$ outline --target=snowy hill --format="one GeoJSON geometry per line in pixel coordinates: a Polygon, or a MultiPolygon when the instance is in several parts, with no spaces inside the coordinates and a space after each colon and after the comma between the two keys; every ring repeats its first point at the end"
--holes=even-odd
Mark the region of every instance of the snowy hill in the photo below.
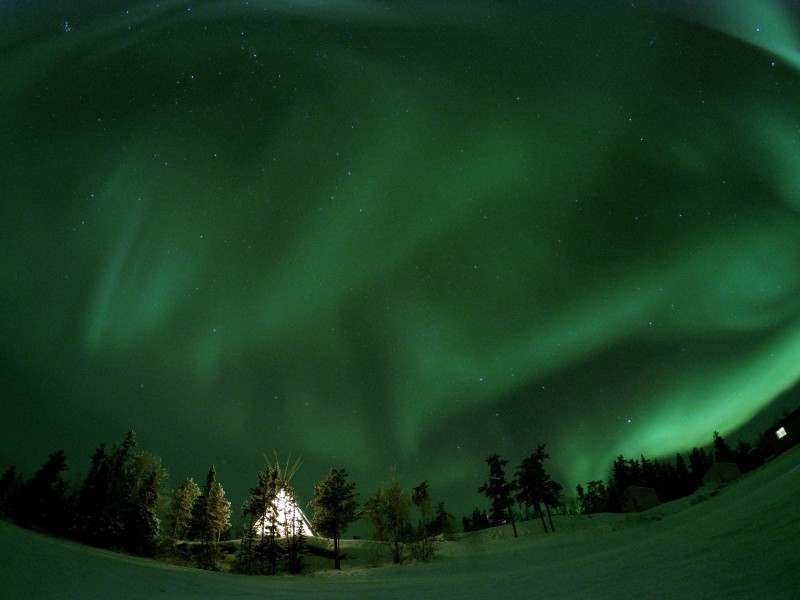
{"type": "Polygon", "coordinates": [[[703,488],[693,496],[635,515],[606,514],[589,516],[557,517],[555,534],[545,534],[537,520],[520,524],[520,538],[514,539],[508,526],[462,535],[439,545],[439,558],[431,563],[368,568],[366,558],[373,547],[369,541],[346,540],[342,546],[348,556],[340,573],[327,568],[303,576],[249,577],[166,565],[73,544],[0,523],[0,596],[10,599],[26,598],[47,599],[100,598],[108,599],[165,598],[176,600],[200,598],[434,598],[441,600],[452,598],[751,598],[800,597],[800,446],[724,488],[703,488]]]}

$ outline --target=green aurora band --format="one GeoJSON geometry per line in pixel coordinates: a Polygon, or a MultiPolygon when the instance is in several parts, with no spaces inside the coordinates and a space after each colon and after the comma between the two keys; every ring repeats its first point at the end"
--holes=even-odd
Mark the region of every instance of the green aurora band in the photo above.
{"type": "Polygon", "coordinates": [[[483,456],[495,450],[515,463],[541,443],[547,443],[554,475],[567,486],[604,476],[616,454],[662,456],[709,443],[712,431],[735,432],[800,381],[800,41],[797,12],[778,2],[683,3],[582,3],[262,2],[131,2],[127,7],[75,2],[48,9],[0,7],[0,155],[3,372],[0,459],[33,469],[49,451],[66,446],[73,465],[87,460],[94,445],[136,428],[143,446],[161,454],[174,477],[201,476],[212,461],[235,501],[251,484],[265,452],[302,454],[306,464],[297,478],[302,499],[330,467],[346,467],[366,495],[395,467],[408,486],[426,478],[452,511],[472,509],[484,474],[483,456]]]}

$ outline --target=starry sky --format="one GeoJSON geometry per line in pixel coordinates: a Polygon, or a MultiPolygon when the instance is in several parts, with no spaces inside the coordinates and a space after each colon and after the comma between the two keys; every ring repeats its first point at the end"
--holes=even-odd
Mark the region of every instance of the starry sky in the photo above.
{"type": "Polygon", "coordinates": [[[94,446],[136,430],[141,448],[161,455],[174,487],[187,475],[200,482],[212,462],[237,512],[266,456],[303,456],[295,484],[303,503],[330,468],[345,468],[365,498],[394,471],[407,487],[428,479],[432,497],[457,515],[486,504],[476,489],[486,479],[485,455],[496,451],[514,466],[543,442],[552,456],[548,469],[566,487],[605,476],[615,455],[669,455],[752,426],[755,433],[797,402],[800,361],[800,19],[797,4],[777,2],[548,2],[305,0],[95,2],[67,0],[57,3],[5,2],[0,10],[0,462],[31,474],[52,450],[65,448],[73,477],[85,474],[94,446]]]}

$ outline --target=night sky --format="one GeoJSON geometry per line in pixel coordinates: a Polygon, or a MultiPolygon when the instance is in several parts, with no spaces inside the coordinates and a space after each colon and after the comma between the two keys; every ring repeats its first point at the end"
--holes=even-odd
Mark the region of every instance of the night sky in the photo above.
{"type": "Polygon", "coordinates": [[[3,2],[0,13],[0,467],[15,464],[28,476],[56,449],[65,448],[72,478],[85,474],[97,443],[121,441],[129,428],[137,431],[140,448],[161,455],[174,488],[187,475],[200,482],[212,462],[237,513],[266,456],[303,456],[295,486],[304,504],[331,467],[345,467],[365,498],[395,470],[406,488],[428,479],[432,497],[457,515],[488,505],[476,489],[486,478],[485,455],[496,451],[513,465],[546,442],[551,474],[566,487],[605,476],[615,455],[668,455],[710,442],[713,430],[728,436],[764,414],[763,429],[800,378],[800,11],[794,2],[470,2],[306,0],[95,2],[3,2]]]}

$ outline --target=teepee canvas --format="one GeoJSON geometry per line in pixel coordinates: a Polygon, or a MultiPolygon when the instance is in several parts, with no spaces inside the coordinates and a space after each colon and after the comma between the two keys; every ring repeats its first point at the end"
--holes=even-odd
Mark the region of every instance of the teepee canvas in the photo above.
{"type": "Polygon", "coordinates": [[[296,502],[285,490],[281,489],[277,494],[266,514],[256,521],[254,528],[256,535],[263,536],[267,534],[275,524],[277,536],[282,537],[286,536],[287,532],[291,535],[297,535],[301,533],[306,536],[313,536],[310,522],[296,502]]]}

